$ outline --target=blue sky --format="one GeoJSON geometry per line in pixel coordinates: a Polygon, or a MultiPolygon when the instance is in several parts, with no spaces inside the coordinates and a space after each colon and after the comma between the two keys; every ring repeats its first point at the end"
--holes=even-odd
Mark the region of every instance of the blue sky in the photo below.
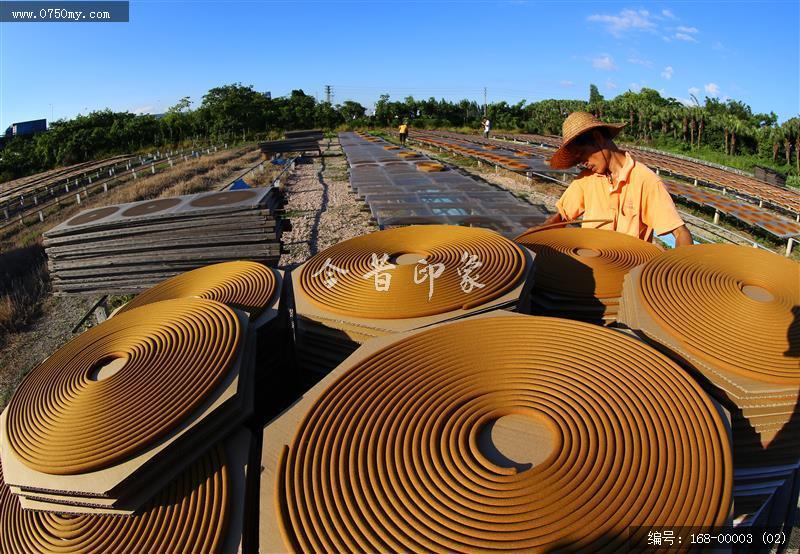
{"type": "Polygon", "coordinates": [[[776,111],[781,122],[800,113],[800,0],[755,2],[609,2],[375,1],[172,1],[130,0],[130,23],[0,23],[0,130],[15,121],[44,117],[57,119],[104,108],[159,113],[186,95],[198,105],[208,88],[240,81],[277,96],[298,88],[323,98],[325,84],[333,85],[334,104],[352,98],[370,108],[381,93],[388,92],[394,99],[407,96],[481,99],[486,85],[490,102],[588,97],[589,83],[595,83],[607,98],[644,85],[680,99],[709,96],[742,99],[758,112],[776,111]]]}

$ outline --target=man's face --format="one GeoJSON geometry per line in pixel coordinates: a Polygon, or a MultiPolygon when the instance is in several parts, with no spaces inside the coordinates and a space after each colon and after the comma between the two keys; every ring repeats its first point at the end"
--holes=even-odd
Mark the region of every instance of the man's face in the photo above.
{"type": "Polygon", "coordinates": [[[599,174],[605,174],[608,170],[608,156],[601,145],[605,145],[605,138],[602,133],[596,130],[592,130],[585,133],[576,138],[570,145],[570,151],[574,153],[577,164],[582,165],[594,173],[599,174]]]}

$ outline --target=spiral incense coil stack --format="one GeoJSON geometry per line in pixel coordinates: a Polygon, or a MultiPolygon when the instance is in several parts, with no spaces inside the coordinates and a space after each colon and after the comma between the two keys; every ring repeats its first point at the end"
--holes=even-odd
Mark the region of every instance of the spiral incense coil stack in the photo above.
{"type": "Polygon", "coordinates": [[[164,489],[137,515],[126,518],[91,514],[71,515],[23,510],[0,476],[0,550],[5,553],[102,551],[107,552],[212,552],[220,548],[225,531],[225,513],[228,509],[228,471],[225,465],[224,453],[219,447],[211,450],[179,475],[175,482],[164,489]],[[194,534],[189,532],[185,522],[193,522],[201,532],[194,534]],[[197,501],[189,502],[193,496],[197,501]]]}
{"type": "Polygon", "coordinates": [[[90,509],[74,514],[66,514],[39,508],[39,502],[20,501],[4,481],[0,469],[0,551],[5,553],[154,552],[241,552],[246,504],[246,481],[252,438],[248,431],[239,430],[224,441],[215,444],[178,474],[171,482],[154,494],[136,514],[125,517],[113,517],[90,509]]]}
{"type": "Polygon", "coordinates": [[[433,552],[590,550],[615,552],[627,543],[629,526],[724,525],[731,505],[732,461],[726,428],[716,405],[692,379],[673,362],[645,344],[613,330],[570,320],[496,313],[380,339],[362,348],[264,431],[263,468],[261,496],[260,547],[262,551],[410,551],[433,552]]]}
{"type": "Polygon", "coordinates": [[[27,375],[0,418],[0,450],[6,483],[23,496],[32,496],[37,492],[50,492],[54,503],[107,507],[127,514],[139,507],[134,500],[143,489],[161,484],[207,448],[208,444],[238,426],[252,411],[253,345],[249,337],[247,316],[218,302],[200,299],[175,299],[149,304],[118,315],[74,338],[27,375]]]}
{"type": "Polygon", "coordinates": [[[604,230],[587,228],[558,228],[538,231],[534,228],[514,240],[537,254],[537,266],[535,284],[532,290],[531,299],[533,313],[598,323],[611,324],[616,321],[619,302],[622,295],[624,277],[633,268],[657,256],[661,251],[652,244],[624,234],[604,230]]]}
{"type": "Polygon", "coordinates": [[[341,242],[314,256],[292,273],[297,322],[297,353],[302,368],[320,372],[328,372],[367,339],[485,311],[503,308],[527,312],[528,279],[533,263],[529,251],[496,233],[485,229],[426,224],[380,231],[341,242]]]}
{"type": "Polygon", "coordinates": [[[800,265],[776,254],[741,246],[716,244],[677,249],[660,255],[629,274],[625,283],[620,320],[678,359],[699,375],[711,394],[720,399],[731,411],[735,463],[752,477],[762,471],[767,481],[774,468],[790,466],[800,469],[800,423],[797,418],[800,401],[800,265]]]}
{"type": "Polygon", "coordinates": [[[250,317],[250,328],[258,334],[252,340],[257,342],[256,363],[256,394],[261,400],[257,406],[259,413],[276,413],[283,405],[286,387],[291,388],[287,367],[288,358],[286,345],[291,331],[289,326],[287,310],[283,309],[280,302],[284,276],[282,272],[255,262],[237,261],[211,265],[176,276],[161,283],[139,295],[120,309],[117,314],[123,313],[154,302],[177,298],[202,298],[221,302],[232,308],[246,312],[250,317]]]}
{"type": "Polygon", "coordinates": [[[279,288],[281,277],[276,271],[259,263],[247,261],[236,261],[211,265],[184,273],[164,281],[137,296],[117,312],[122,313],[150,303],[177,298],[189,298],[194,297],[218,301],[256,317],[265,309],[276,302],[280,295],[279,288]]]}

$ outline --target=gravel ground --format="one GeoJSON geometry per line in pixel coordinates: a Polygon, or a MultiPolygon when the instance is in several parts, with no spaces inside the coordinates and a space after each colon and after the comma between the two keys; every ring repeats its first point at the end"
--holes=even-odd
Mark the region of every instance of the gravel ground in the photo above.
{"type": "Polygon", "coordinates": [[[280,269],[293,269],[315,254],[338,242],[377,230],[377,226],[363,203],[350,193],[347,163],[337,139],[333,139],[325,149],[323,158],[306,158],[303,163],[298,163],[294,172],[286,181],[287,204],[285,208],[287,218],[291,220],[292,230],[283,233],[283,244],[288,253],[281,256],[279,263],[280,269]]]}
{"type": "Polygon", "coordinates": [[[10,335],[0,352],[0,411],[4,408],[12,391],[16,388],[21,378],[58,348],[73,337],[71,330],[98,298],[81,296],[57,297],[49,295],[42,306],[42,315],[28,330],[10,335]]]}

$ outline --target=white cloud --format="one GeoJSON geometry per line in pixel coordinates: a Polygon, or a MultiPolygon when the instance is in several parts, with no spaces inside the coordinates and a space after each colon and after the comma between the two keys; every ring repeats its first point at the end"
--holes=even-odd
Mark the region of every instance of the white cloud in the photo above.
{"type": "Polygon", "coordinates": [[[609,78],[606,82],[605,85],[607,89],[611,90],[618,89],[617,85],[614,81],[609,78]]]}
{"type": "Polygon", "coordinates": [[[607,54],[601,54],[601,56],[597,58],[592,58],[592,63],[593,67],[597,69],[608,70],[616,70],[617,68],[611,56],[607,54]]]}
{"type": "Polygon", "coordinates": [[[688,90],[689,94],[691,95],[695,95],[695,97],[698,93],[699,95],[700,89],[696,87],[690,87],[688,90]]]}
{"type": "Polygon", "coordinates": [[[709,83],[705,85],[705,92],[709,94],[716,95],[718,94],[720,89],[718,85],[714,83],[709,83]]]}
{"type": "Polygon", "coordinates": [[[600,14],[591,15],[586,19],[589,21],[604,24],[607,32],[620,39],[626,31],[634,30],[655,31],[656,24],[651,19],[650,13],[646,10],[640,10],[624,9],[618,15],[600,14]]]}
{"type": "Polygon", "coordinates": [[[664,17],[666,17],[670,19],[676,19],[676,17],[671,11],[667,9],[663,9],[661,13],[664,17]]]}
{"type": "Polygon", "coordinates": [[[688,42],[699,42],[693,36],[683,33],[676,33],[673,38],[680,40],[688,42]]]}
{"type": "Polygon", "coordinates": [[[571,87],[574,85],[573,81],[567,80],[561,80],[559,84],[563,87],[571,87]]]}
{"type": "Polygon", "coordinates": [[[147,105],[149,106],[143,106],[132,109],[131,112],[137,115],[148,114],[153,112],[155,107],[147,105]]]}
{"type": "Polygon", "coordinates": [[[723,44],[719,41],[716,41],[713,45],[713,47],[712,48],[717,51],[722,51],[725,49],[723,44]]]}
{"type": "Polygon", "coordinates": [[[668,66],[662,71],[661,76],[666,79],[669,80],[672,78],[674,71],[672,67],[673,66],[668,66]]]}
{"type": "Polygon", "coordinates": [[[679,32],[683,33],[694,34],[699,33],[698,29],[694,27],[679,26],[675,29],[679,32]]]}
{"type": "Polygon", "coordinates": [[[640,65],[647,67],[652,67],[653,63],[652,61],[644,59],[636,58],[629,58],[627,61],[630,63],[640,65]]]}
{"type": "Polygon", "coordinates": [[[641,90],[642,86],[641,84],[637,83],[630,83],[629,85],[629,89],[635,92],[639,92],[641,90]]]}

